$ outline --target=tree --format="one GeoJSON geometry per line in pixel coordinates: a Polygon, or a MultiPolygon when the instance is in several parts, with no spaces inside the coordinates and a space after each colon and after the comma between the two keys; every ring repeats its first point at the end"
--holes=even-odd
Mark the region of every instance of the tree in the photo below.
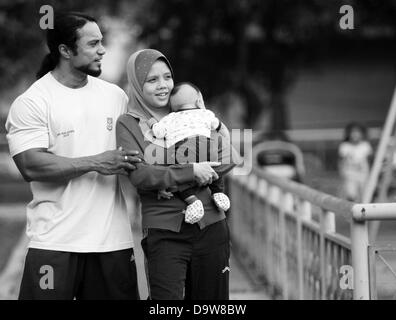
{"type": "Polygon", "coordinates": [[[45,31],[40,29],[39,22],[42,15],[39,12],[41,6],[46,5],[51,5],[55,12],[64,11],[83,11],[99,18],[101,13],[106,12],[114,14],[118,14],[119,5],[122,1],[95,0],[87,0],[83,1],[67,0],[62,1],[50,0],[41,0],[37,1],[25,0],[2,0],[0,3],[0,37],[2,41],[0,48],[0,87],[5,90],[14,86],[23,78],[34,79],[35,74],[47,49],[45,45],[45,31]]]}
{"type": "MultiPolygon", "coordinates": [[[[138,22],[142,27],[140,38],[149,46],[163,51],[169,57],[174,68],[177,80],[191,80],[204,90],[206,96],[212,97],[230,91],[236,92],[246,99],[248,111],[247,125],[253,126],[263,109],[260,97],[266,91],[269,96],[269,105],[272,115],[272,131],[280,131],[287,128],[288,124],[286,112],[285,97],[288,90],[294,82],[300,68],[314,66],[318,58],[328,55],[332,48],[351,39],[350,35],[340,29],[338,24],[340,17],[339,9],[346,1],[294,0],[204,0],[200,1],[186,0],[167,0],[161,1],[149,0],[142,8],[142,13],[137,15],[138,22]]],[[[358,1],[347,1],[360,10],[361,20],[372,25],[378,24],[377,18],[371,18],[377,12],[381,12],[381,16],[388,16],[385,25],[395,31],[395,19],[391,19],[395,1],[390,1],[380,7],[375,1],[369,1],[365,4],[358,1]]],[[[357,38],[362,36],[360,29],[351,36],[357,38]]]]}

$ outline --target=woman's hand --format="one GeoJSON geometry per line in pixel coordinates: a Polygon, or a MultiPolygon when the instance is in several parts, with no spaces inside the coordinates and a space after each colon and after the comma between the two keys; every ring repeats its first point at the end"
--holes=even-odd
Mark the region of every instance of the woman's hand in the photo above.
{"type": "Polygon", "coordinates": [[[173,197],[173,193],[170,192],[164,189],[163,190],[159,190],[157,195],[157,199],[160,200],[161,198],[168,199],[168,200],[172,198],[173,197]]]}
{"type": "Polygon", "coordinates": [[[212,181],[217,180],[219,177],[212,167],[220,166],[220,162],[202,162],[200,163],[193,163],[193,170],[195,178],[195,179],[200,186],[207,185],[212,183],[212,181]]]}

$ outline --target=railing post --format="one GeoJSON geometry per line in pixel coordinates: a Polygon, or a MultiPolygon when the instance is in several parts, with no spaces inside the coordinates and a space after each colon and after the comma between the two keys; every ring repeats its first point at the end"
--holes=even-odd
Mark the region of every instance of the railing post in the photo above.
{"type": "Polygon", "coordinates": [[[269,262],[271,266],[271,274],[270,278],[272,281],[275,287],[282,287],[282,282],[280,268],[280,261],[276,258],[281,257],[280,248],[281,244],[280,219],[280,209],[282,200],[280,196],[280,189],[276,185],[270,184],[268,195],[268,205],[269,211],[268,232],[270,247],[269,262]],[[279,220],[279,225],[277,224],[279,220]]]}
{"type": "Polygon", "coordinates": [[[352,263],[354,278],[354,290],[353,294],[354,300],[370,300],[369,277],[368,250],[369,243],[368,238],[368,227],[366,221],[357,221],[354,219],[352,219],[351,226],[351,239],[352,263]]]}
{"type": "Polygon", "coordinates": [[[327,284],[326,269],[326,259],[325,248],[326,250],[325,243],[325,233],[335,233],[335,218],[334,213],[327,211],[322,211],[320,215],[320,255],[321,289],[321,299],[324,300],[326,299],[326,288],[327,284]]]}
{"type": "Polygon", "coordinates": [[[322,220],[323,225],[323,229],[325,233],[335,233],[336,229],[335,222],[335,215],[333,212],[329,211],[325,211],[322,217],[323,217],[323,222],[322,220]]]}
{"type": "Polygon", "coordinates": [[[308,201],[303,201],[302,204],[302,212],[301,210],[302,215],[302,217],[301,215],[302,220],[307,221],[311,221],[312,219],[312,207],[310,202],[308,201]]]}
{"type": "MultiPolygon", "coordinates": [[[[243,252],[243,255],[245,259],[248,253],[248,239],[249,235],[248,230],[248,221],[246,218],[249,213],[247,212],[246,208],[240,201],[239,203],[241,210],[239,213],[238,226],[238,232],[237,234],[240,239],[239,240],[242,245],[241,246],[241,252],[243,252]]],[[[247,186],[248,182],[249,176],[247,176],[241,175],[243,176],[239,176],[240,183],[239,187],[240,187],[238,198],[242,199],[240,195],[243,194],[246,198],[249,195],[247,186]]]]}
{"type": "Polygon", "coordinates": [[[248,258],[249,264],[255,269],[257,266],[257,259],[255,242],[256,236],[255,232],[257,221],[255,216],[256,212],[254,205],[255,205],[255,192],[257,192],[257,188],[258,180],[257,176],[253,173],[248,176],[247,187],[247,203],[244,204],[247,210],[247,214],[245,218],[248,223],[247,226],[247,232],[248,238],[247,236],[248,258]]]}
{"type": "Polygon", "coordinates": [[[280,219],[280,236],[281,258],[281,267],[282,291],[283,297],[286,301],[289,296],[288,278],[287,255],[287,243],[286,239],[287,235],[286,230],[286,211],[290,209],[291,205],[292,198],[291,194],[287,193],[282,193],[280,197],[281,202],[280,205],[279,217],[280,219]]]}
{"type": "Polygon", "coordinates": [[[262,202],[264,202],[262,220],[261,226],[263,230],[264,234],[263,242],[264,252],[261,257],[263,266],[263,274],[269,284],[272,274],[271,265],[271,247],[270,240],[271,242],[270,229],[270,206],[268,202],[269,186],[268,182],[262,178],[259,182],[258,191],[262,202]]]}
{"type": "Polygon", "coordinates": [[[302,229],[303,227],[303,221],[311,221],[311,204],[307,201],[303,201],[302,199],[298,199],[297,223],[296,225],[297,229],[297,257],[298,279],[298,296],[299,300],[304,300],[304,268],[303,235],[302,229]]]}

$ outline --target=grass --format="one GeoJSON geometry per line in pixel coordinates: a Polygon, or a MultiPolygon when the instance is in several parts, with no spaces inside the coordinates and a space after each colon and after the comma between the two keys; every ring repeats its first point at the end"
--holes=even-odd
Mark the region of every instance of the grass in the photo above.
{"type": "Polygon", "coordinates": [[[14,247],[18,241],[25,230],[26,225],[25,221],[16,221],[8,219],[0,219],[0,273],[2,272],[11,254],[14,247]]]}
{"type": "MultiPolygon", "coordinates": [[[[0,204],[13,204],[26,203],[30,201],[32,197],[30,190],[29,184],[23,181],[11,159],[6,151],[0,149],[0,204]]],[[[24,219],[13,219],[9,217],[2,217],[0,214],[0,273],[2,272],[15,246],[26,228],[26,223],[24,219]]]]}

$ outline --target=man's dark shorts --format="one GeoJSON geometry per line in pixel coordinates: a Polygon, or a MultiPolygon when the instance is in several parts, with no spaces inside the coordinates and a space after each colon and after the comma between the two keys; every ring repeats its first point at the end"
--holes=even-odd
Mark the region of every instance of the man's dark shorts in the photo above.
{"type": "Polygon", "coordinates": [[[24,271],[19,296],[19,300],[53,299],[68,300],[75,299],[82,300],[101,299],[135,300],[139,298],[136,267],[133,249],[128,249],[124,250],[100,253],[81,253],[45,250],[29,248],[26,258],[24,271]]]}

